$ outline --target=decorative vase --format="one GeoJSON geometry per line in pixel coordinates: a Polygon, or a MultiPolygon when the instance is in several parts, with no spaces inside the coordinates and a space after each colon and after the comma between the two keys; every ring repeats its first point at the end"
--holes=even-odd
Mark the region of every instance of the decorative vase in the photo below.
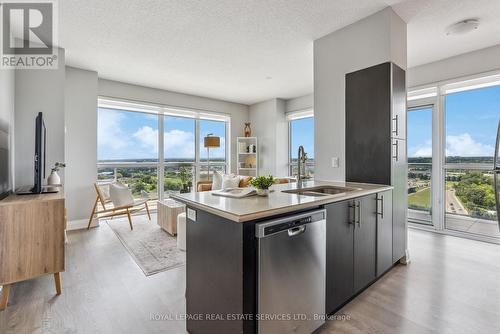
{"type": "Polygon", "coordinates": [[[251,123],[249,122],[247,123],[245,123],[244,133],[245,137],[251,137],[251,129],[250,125],[251,123]]]}
{"type": "Polygon", "coordinates": [[[48,185],[59,185],[61,184],[61,180],[59,175],[58,175],[57,171],[52,171],[50,175],[49,176],[47,181],[48,185]]]}
{"type": "Polygon", "coordinates": [[[257,189],[256,192],[258,196],[268,196],[270,191],[268,190],[270,189],[257,189]]]}

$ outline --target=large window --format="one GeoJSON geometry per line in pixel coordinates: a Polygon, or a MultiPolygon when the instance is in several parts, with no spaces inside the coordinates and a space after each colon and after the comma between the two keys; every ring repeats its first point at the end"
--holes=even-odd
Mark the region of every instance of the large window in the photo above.
{"type": "Polygon", "coordinates": [[[229,117],[221,114],[200,113],[189,110],[177,110],[171,108],[104,99],[100,99],[98,110],[98,182],[108,182],[114,180],[119,180],[128,185],[135,197],[163,198],[174,192],[193,191],[198,180],[206,179],[207,161],[207,154],[203,144],[203,137],[209,133],[221,137],[221,147],[210,151],[211,170],[227,170],[229,147],[225,144],[230,121],[229,117]]]}
{"type": "Polygon", "coordinates": [[[445,184],[446,200],[445,204],[446,220],[446,228],[463,232],[499,237],[492,170],[497,128],[500,117],[500,86],[489,87],[448,93],[444,97],[446,142],[445,153],[445,184]]]}
{"type": "Polygon", "coordinates": [[[100,163],[113,162],[154,162],[158,161],[158,115],[107,108],[98,108],[98,160],[100,163]]]}
{"type": "Polygon", "coordinates": [[[289,169],[290,176],[296,176],[298,172],[298,150],[300,146],[303,146],[307,156],[306,167],[305,174],[312,177],[314,176],[314,168],[315,164],[314,159],[314,119],[312,111],[308,111],[299,113],[293,113],[288,115],[289,125],[289,161],[290,171],[289,169]]]}
{"type": "Polygon", "coordinates": [[[410,107],[408,111],[408,217],[410,223],[430,224],[417,227],[434,229],[449,234],[500,243],[500,235],[496,207],[493,165],[497,133],[500,119],[500,74],[496,73],[491,75],[444,82],[412,91],[408,95],[408,103],[410,107]]]}
{"type": "Polygon", "coordinates": [[[199,174],[200,180],[208,180],[208,164],[207,158],[209,158],[210,166],[210,176],[216,170],[224,173],[226,170],[226,127],[224,122],[213,120],[200,120],[199,125],[200,130],[199,147],[200,150],[199,155],[201,164],[199,174]],[[204,146],[204,138],[208,135],[220,137],[220,148],[210,148],[209,152],[204,146]]]}

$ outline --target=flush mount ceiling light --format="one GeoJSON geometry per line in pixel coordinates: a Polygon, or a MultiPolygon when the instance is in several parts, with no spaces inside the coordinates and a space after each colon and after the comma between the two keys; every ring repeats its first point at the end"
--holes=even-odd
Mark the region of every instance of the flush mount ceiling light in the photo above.
{"type": "Polygon", "coordinates": [[[477,19],[467,19],[460,21],[449,26],[446,30],[446,35],[460,35],[468,33],[477,29],[478,29],[479,24],[479,20],[477,19]]]}

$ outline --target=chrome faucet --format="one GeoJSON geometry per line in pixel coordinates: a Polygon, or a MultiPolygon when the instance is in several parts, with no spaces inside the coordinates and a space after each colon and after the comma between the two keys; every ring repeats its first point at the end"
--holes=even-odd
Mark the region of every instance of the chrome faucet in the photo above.
{"type": "Polygon", "coordinates": [[[302,181],[307,178],[305,175],[305,164],[307,160],[307,154],[305,151],[303,146],[301,144],[298,149],[298,156],[297,154],[298,160],[298,165],[297,180],[299,188],[302,184],[302,181]],[[302,170],[302,165],[304,168],[304,170],[302,170]]]}

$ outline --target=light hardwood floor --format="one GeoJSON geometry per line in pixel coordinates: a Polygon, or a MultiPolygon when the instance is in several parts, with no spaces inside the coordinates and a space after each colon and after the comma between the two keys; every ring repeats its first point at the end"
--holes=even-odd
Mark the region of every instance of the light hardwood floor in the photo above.
{"type": "MultiPolygon", "coordinates": [[[[62,295],[56,297],[52,275],[13,285],[9,305],[6,311],[0,312],[0,333],[184,333],[184,321],[175,319],[176,315],[180,316],[185,312],[184,291],[185,269],[180,268],[145,277],[117,238],[105,223],[101,227],[87,231],[70,232],[66,258],[66,272],[62,273],[62,295]],[[174,319],[151,320],[163,316],[174,319]]],[[[500,246],[419,231],[410,231],[410,249],[413,262],[408,266],[398,266],[341,310],[348,320],[332,320],[318,332],[328,333],[500,333],[500,246]]]]}

